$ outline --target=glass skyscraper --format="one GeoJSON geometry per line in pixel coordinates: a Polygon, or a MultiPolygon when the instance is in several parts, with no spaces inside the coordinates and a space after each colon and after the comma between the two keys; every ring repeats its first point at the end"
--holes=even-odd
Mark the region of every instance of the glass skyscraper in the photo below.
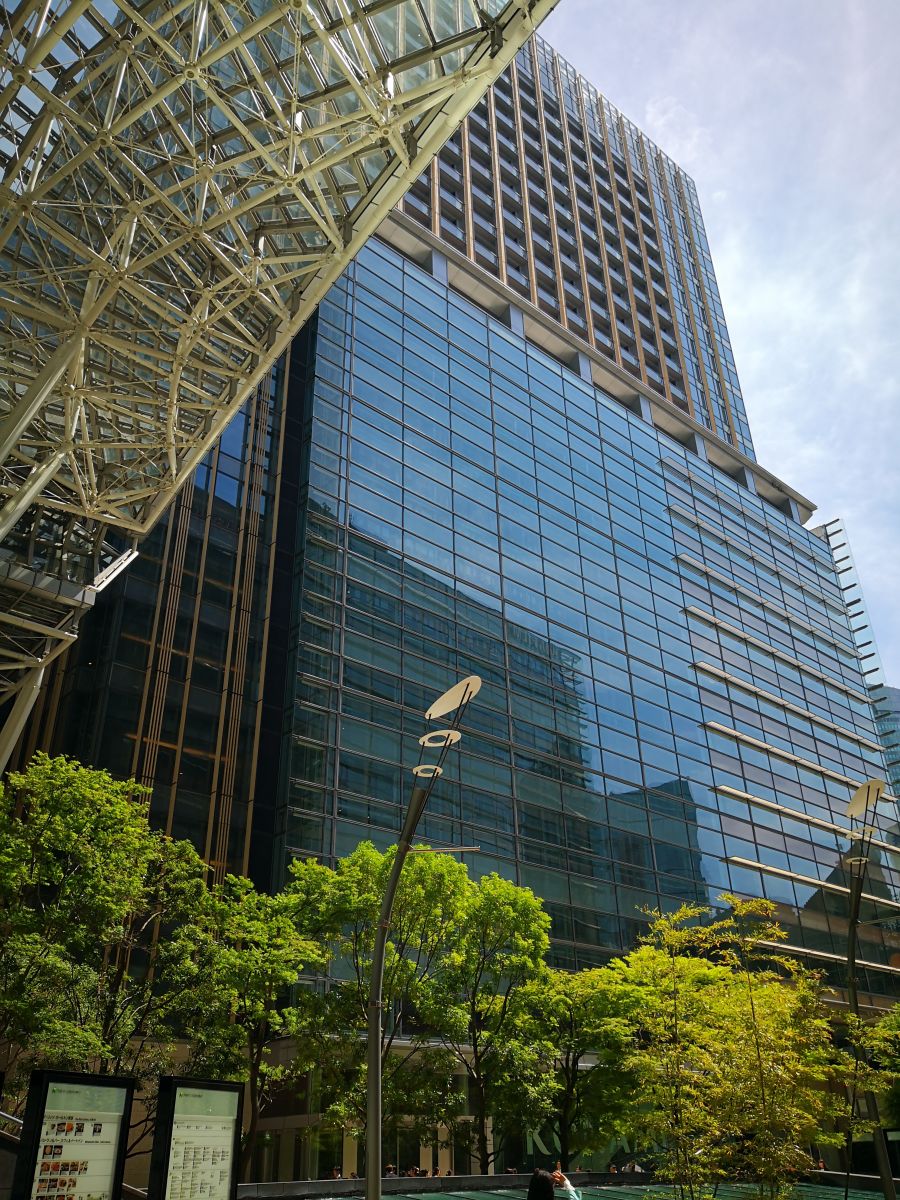
{"type": "MultiPolygon", "coordinates": [[[[839,972],[845,952],[844,809],[857,781],[884,773],[883,760],[828,544],[740,480],[710,462],[698,437],[680,441],[609,394],[526,338],[511,313],[495,317],[445,282],[446,260],[435,250],[430,273],[387,244],[371,245],[322,307],[303,360],[317,363],[289,402],[305,411],[300,532],[294,581],[294,708],[280,776],[284,852],[340,856],[365,836],[387,846],[399,830],[423,709],[448,681],[477,670],[486,684],[470,710],[461,753],[449,762],[421,831],[437,843],[480,845],[470,868],[500,871],[534,888],[553,913],[555,961],[574,966],[592,965],[634,941],[648,908],[716,898],[723,890],[775,899],[799,953],[839,972]]],[[[895,934],[867,925],[866,988],[873,996],[893,991],[895,934]]],[[[878,853],[888,890],[868,898],[872,920],[900,910],[893,891],[893,821],[888,819],[878,853]]]]}
{"type": "MultiPolygon", "coordinates": [[[[541,41],[523,51],[332,292],[289,353],[269,393],[253,402],[232,471],[234,489],[220,493],[217,459],[151,543],[145,569],[108,589],[27,737],[148,779],[158,817],[224,866],[250,869],[260,882],[276,887],[290,855],[341,856],[366,837],[383,847],[397,838],[426,704],[459,676],[477,672],[485,681],[420,829],[435,844],[479,846],[467,859],[473,873],[495,870],[535,889],[553,917],[553,961],[572,968],[598,963],[633,944],[650,908],[716,901],[723,891],[773,899],[797,954],[841,985],[847,933],[847,803],[857,784],[886,770],[862,663],[828,537],[806,526],[813,505],[756,461],[693,181],[541,41]],[[114,690],[126,676],[141,696],[126,709],[108,696],[91,720],[76,697],[90,690],[100,661],[114,690]],[[212,534],[229,504],[227,545],[212,534]],[[154,617],[129,602],[136,587],[154,617]]],[[[883,804],[865,896],[859,958],[863,1002],[879,1006],[898,991],[900,952],[896,801],[883,804]]]]}

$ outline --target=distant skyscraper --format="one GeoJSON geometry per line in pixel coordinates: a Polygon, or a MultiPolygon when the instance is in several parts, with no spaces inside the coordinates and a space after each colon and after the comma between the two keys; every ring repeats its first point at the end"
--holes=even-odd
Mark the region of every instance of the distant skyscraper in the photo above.
{"type": "Polygon", "coordinates": [[[449,141],[430,171],[407,193],[403,210],[542,312],[551,316],[577,341],[587,343],[719,437],[753,458],[753,447],[694,182],[543,40],[537,39],[449,141]]]}
{"type": "MultiPolygon", "coordinates": [[[[178,514],[154,538],[145,582],[133,575],[103,597],[31,743],[45,741],[153,781],[158,818],[191,835],[220,867],[247,864],[259,880],[277,884],[291,855],[341,856],[365,837],[385,846],[397,838],[424,707],[456,677],[477,671],[485,681],[421,828],[433,842],[480,846],[468,860],[473,872],[497,870],[541,894],[553,918],[554,961],[571,967],[598,963],[633,943],[651,909],[735,893],[773,899],[799,956],[841,981],[846,944],[846,803],[858,782],[885,772],[863,666],[828,539],[805,527],[813,505],[756,462],[693,182],[539,40],[517,59],[331,293],[246,421],[264,441],[245,440],[229,474],[237,488],[220,495],[215,457],[178,514]],[[227,545],[212,540],[227,505],[227,545]],[[95,704],[97,731],[81,736],[95,704]]],[[[872,1005],[897,992],[900,939],[881,918],[900,912],[893,802],[879,819],[879,887],[860,940],[860,985],[872,1005]]]]}
{"type": "Polygon", "coordinates": [[[894,793],[900,792],[900,689],[887,686],[880,686],[873,690],[873,701],[876,718],[876,726],[884,751],[888,773],[887,777],[889,785],[894,793]]]}
{"type": "Polygon", "coordinates": [[[835,519],[815,531],[827,540],[835,560],[856,646],[859,653],[874,710],[876,730],[885,756],[886,771],[885,778],[894,792],[900,795],[900,690],[888,686],[857,570],[843,521],[835,519]]]}

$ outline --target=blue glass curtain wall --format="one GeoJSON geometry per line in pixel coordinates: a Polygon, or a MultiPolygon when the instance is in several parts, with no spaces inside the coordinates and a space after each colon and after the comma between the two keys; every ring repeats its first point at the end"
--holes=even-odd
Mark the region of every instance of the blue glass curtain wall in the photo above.
{"type": "MultiPolygon", "coordinates": [[[[855,783],[885,770],[827,544],[386,246],[373,241],[320,308],[312,369],[296,402],[304,405],[303,525],[295,563],[293,699],[279,791],[284,854],[342,855],[366,837],[385,847],[397,837],[428,701],[458,677],[477,671],[485,683],[468,716],[460,754],[451,757],[420,829],[424,839],[481,847],[468,861],[474,873],[495,870],[535,889],[552,913],[556,963],[589,966],[630,945],[645,925],[644,909],[690,901],[715,904],[722,891],[773,898],[799,950],[839,976],[846,935],[845,806],[855,783]]],[[[884,821],[867,890],[867,919],[899,913],[895,822],[884,821]]],[[[869,992],[893,990],[900,937],[870,924],[862,937],[869,992]]]]}

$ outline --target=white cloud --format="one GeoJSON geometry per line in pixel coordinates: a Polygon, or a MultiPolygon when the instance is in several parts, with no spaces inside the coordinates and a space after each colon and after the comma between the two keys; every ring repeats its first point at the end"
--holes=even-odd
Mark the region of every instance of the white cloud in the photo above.
{"type": "Polygon", "coordinates": [[[647,103],[641,128],[678,164],[694,163],[709,155],[712,145],[711,131],[688,108],[671,95],[652,97],[647,103]]]}
{"type": "Polygon", "coordinates": [[[895,1],[817,0],[735,0],[715,6],[699,0],[633,0],[628,6],[564,0],[545,30],[547,38],[695,178],[698,188],[759,460],[818,504],[821,520],[844,517],[888,676],[900,686],[900,420],[900,343],[895,315],[900,268],[900,138],[895,114],[900,110],[900,79],[892,57],[900,35],[900,7],[895,1]]]}

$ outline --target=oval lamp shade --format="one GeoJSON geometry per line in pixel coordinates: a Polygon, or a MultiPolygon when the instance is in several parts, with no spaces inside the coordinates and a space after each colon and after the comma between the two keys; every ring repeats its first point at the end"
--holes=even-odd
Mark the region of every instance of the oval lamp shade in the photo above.
{"type": "Polygon", "coordinates": [[[879,802],[886,788],[886,784],[883,780],[875,779],[870,779],[856,790],[847,808],[847,816],[853,818],[862,816],[879,802]]]}
{"type": "Polygon", "coordinates": [[[426,719],[433,720],[455,712],[459,707],[473,698],[481,688],[482,682],[481,678],[475,674],[461,680],[439,697],[429,708],[425,714],[426,719]]]}

